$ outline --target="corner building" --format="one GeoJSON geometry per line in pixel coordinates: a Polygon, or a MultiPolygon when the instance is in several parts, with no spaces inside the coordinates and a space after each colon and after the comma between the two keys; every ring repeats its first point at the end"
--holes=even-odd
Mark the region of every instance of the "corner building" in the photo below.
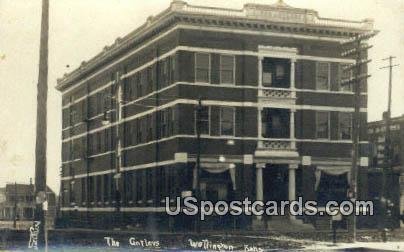
{"type": "MultiPolygon", "coordinates": [[[[342,58],[340,42],[373,29],[373,20],[353,21],[321,18],[316,11],[291,7],[282,2],[271,5],[245,4],[242,10],[193,6],[181,1],[172,1],[170,7],[156,16],[148,18],[146,23],[123,38],[119,38],[99,54],[59,80],[57,88],[63,94],[62,172],[62,214],[70,226],[84,226],[93,228],[114,226],[175,228],[186,222],[180,217],[169,218],[164,209],[166,196],[175,197],[192,190],[197,156],[196,107],[200,98],[203,106],[200,119],[202,136],[200,144],[201,175],[200,180],[201,198],[212,200],[242,200],[247,197],[253,200],[293,200],[300,196],[305,200],[318,200],[322,205],[328,200],[342,200],[346,198],[350,175],[352,140],[352,117],[354,110],[354,95],[351,87],[341,85],[341,80],[351,78],[350,74],[342,71],[342,67],[356,62],[352,59],[342,58]]],[[[234,218],[229,223],[223,218],[212,217],[212,227],[248,227],[263,226],[277,218],[246,217],[234,218]]],[[[367,90],[364,84],[361,99],[361,123],[365,126],[367,118],[367,90]]],[[[300,217],[298,221],[320,228],[322,222],[317,218],[300,217]]],[[[366,128],[361,133],[361,143],[366,143],[366,128]]],[[[204,228],[210,228],[209,220],[202,224],[204,228]]]]}
{"type": "Polygon", "coordinates": [[[386,142],[387,134],[386,130],[387,126],[386,120],[387,112],[383,114],[383,120],[368,122],[368,136],[370,144],[370,164],[368,176],[368,193],[369,197],[378,207],[376,213],[378,217],[388,219],[387,224],[389,228],[398,228],[403,225],[404,209],[404,167],[403,163],[404,157],[404,115],[391,118],[390,130],[391,144],[390,150],[391,159],[390,164],[386,164],[386,142]],[[383,202],[379,201],[383,197],[387,199],[388,211],[386,218],[383,214],[381,207],[383,202]],[[383,194],[383,176],[385,176],[386,190],[385,196],[383,194]],[[391,165],[390,169],[386,168],[391,165]]]}

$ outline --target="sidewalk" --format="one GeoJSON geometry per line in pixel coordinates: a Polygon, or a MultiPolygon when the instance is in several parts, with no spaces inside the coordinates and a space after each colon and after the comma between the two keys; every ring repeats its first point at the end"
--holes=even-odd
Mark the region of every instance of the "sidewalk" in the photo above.
{"type": "Polygon", "coordinates": [[[368,250],[385,251],[404,251],[404,241],[402,242],[389,242],[385,243],[381,242],[366,242],[346,243],[342,243],[334,245],[330,243],[318,243],[308,246],[304,247],[304,250],[320,251],[341,250],[351,250],[360,249],[368,251],[368,250]]]}

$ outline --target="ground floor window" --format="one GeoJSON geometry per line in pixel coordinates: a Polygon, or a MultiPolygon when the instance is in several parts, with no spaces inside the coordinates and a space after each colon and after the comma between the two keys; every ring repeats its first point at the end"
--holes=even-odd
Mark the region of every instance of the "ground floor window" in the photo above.
{"type": "Polygon", "coordinates": [[[202,199],[207,200],[214,202],[220,201],[222,200],[227,201],[233,199],[233,189],[231,177],[229,171],[225,171],[221,173],[210,173],[206,171],[201,171],[201,186],[200,184],[201,191],[201,195],[202,199]]]}
{"type": "Polygon", "coordinates": [[[348,180],[347,174],[335,175],[329,175],[325,173],[322,173],[318,188],[317,189],[317,201],[320,206],[324,206],[329,201],[334,201],[341,202],[347,200],[348,180]]]}

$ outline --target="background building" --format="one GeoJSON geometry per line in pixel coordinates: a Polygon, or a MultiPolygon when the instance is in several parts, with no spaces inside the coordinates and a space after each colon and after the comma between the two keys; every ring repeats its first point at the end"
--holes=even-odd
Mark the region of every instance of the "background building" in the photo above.
{"type": "MultiPolygon", "coordinates": [[[[0,226],[3,228],[13,228],[14,219],[16,222],[16,228],[25,230],[31,226],[34,219],[35,202],[34,191],[34,184],[27,184],[11,183],[0,189],[0,226]]],[[[48,186],[47,193],[47,204],[46,219],[48,228],[53,228],[56,215],[56,205],[55,194],[48,186]]]]}
{"type": "MultiPolygon", "coordinates": [[[[399,222],[398,220],[400,215],[404,215],[404,168],[403,164],[404,156],[404,114],[403,116],[392,118],[390,128],[391,132],[392,168],[393,173],[389,175],[388,180],[389,184],[387,197],[392,201],[392,205],[391,209],[393,218],[392,222],[393,226],[397,226],[399,222]]],[[[385,148],[386,126],[386,121],[384,120],[377,121],[368,123],[368,127],[369,141],[371,146],[370,157],[371,162],[369,172],[369,197],[376,202],[380,199],[382,190],[383,169],[385,166],[385,148]]]]}
{"type": "MultiPolygon", "coordinates": [[[[195,189],[194,176],[198,151],[198,143],[195,128],[197,124],[195,109],[201,99],[202,105],[199,121],[202,133],[200,145],[201,171],[200,184],[202,198],[213,200],[249,199],[266,200],[293,200],[301,196],[305,200],[318,200],[323,204],[328,200],[345,200],[350,180],[352,140],[353,87],[341,85],[341,80],[350,78],[352,74],[341,71],[344,66],[355,63],[353,59],[342,58],[340,42],[373,29],[372,20],[352,21],[321,18],[315,10],[292,8],[281,1],[274,5],[247,4],[240,10],[193,6],[181,1],[173,1],[169,7],[124,38],[118,38],[114,44],[58,81],[57,87],[63,95],[62,172],[62,214],[71,226],[103,227],[126,226],[159,227],[177,226],[184,221],[168,218],[164,209],[166,196],[174,197],[195,189]]],[[[277,218],[236,218],[231,225],[244,227],[275,223],[277,218]]],[[[364,84],[361,99],[361,121],[364,126],[367,120],[367,90],[364,84]]],[[[318,227],[329,226],[329,219],[305,218],[298,221],[291,218],[292,223],[306,222],[318,227]]],[[[366,145],[366,128],[360,132],[361,143],[366,145]]],[[[366,186],[361,186],[360,197],[366,198],[366,186]]],[[[360,167],[360,178],[367,174],[367,167],[360,167]]],[[[228,220],[221,219],[219,225],[229,226],[228,220]]],[[[360,185],[367,185],[360,179],[360,185]]]]}
{"type": "Polygon", "coordinates": [[[15,216],[17,220],[25,221],[26,220],[33,220],[35,204],[35,199],[33,195],[34,191],[33,190],[34,186],[31,184],[12,184],[10,183],[5,186],[2,191],[4,192],[5,200],[1,204],[1,219],[4,220],[13,221],[15,216]]]}

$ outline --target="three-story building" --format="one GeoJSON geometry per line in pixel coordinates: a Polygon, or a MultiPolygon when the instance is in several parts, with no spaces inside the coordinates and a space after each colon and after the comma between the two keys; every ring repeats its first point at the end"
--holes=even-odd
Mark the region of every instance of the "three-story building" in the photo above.
{"type": "MultiPolygon", "coordinates": [[[[291,7],[282,2],[271,5],[246,4],[241,10],[195,6],[179,1],[172,1],[170,7],[158,15],[147,19],[146,23],[123,38],[118,38],[114,44],[58,81],[57,89],[63,94],[62,173],[62,213],[75,225],[106,226],[124,219],[125,225],[146,226],[153,220],[158,221],[161,228],[177,220],[170,221],[164,210],[166,196],[175,197],[195,189],[194,176],[198,151],[196,128],[196,108],[201,100],[202,106],[199,121],[201,128],[200,155],[201,167],[200,186],[202,198],[211,200],[252,199],[268,201],[293,200],[301,196],[305,200],[318,200],[322,204],[328,200],[345,200],[350,181],[352,138],[352,117],[354,110],[354,94],[351,86],[341,85],[341,80],[351,78],[350,74],[341,70],[345,66],[356,62],[352,59],[342,58],[340,42],[373,29],[373,20],[354,21],[321,18],[316,11],[291,7]]],[[[364,84],[361,99],[361,122],[365,126],[367,118],[367,90],[364,84]]],[[[360,134],[361,141],[366,141],[366,128],[360,134]]],[[[364,167],[358,174],[367,173],[364,167]]],[[[256,223],[263,222],[259,216],[256,223]]]]}

